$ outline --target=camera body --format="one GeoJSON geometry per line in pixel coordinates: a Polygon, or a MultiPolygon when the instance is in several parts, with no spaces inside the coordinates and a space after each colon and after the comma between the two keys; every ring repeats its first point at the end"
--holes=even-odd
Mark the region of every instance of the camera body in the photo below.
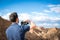
{"type": "Polygon", "coordinates": [[[22,22],[21,20],[21,25],[26,25],[30,23],[23,21],[22,22]]]}

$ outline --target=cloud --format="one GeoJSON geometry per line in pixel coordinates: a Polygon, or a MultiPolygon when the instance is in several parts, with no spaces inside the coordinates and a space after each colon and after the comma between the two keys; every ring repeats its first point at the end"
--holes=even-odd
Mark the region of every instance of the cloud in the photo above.
{"type": "Polygon", "coordinates": [[[54,21],[59,20],[60,20],[60,17],[50,17],[50,20],[56,20],[54,21]]]}
{"type": "Polygon", "coordinates": [[[59,8],[60,4],[54,5],[50,4],[50,5],[47,6],[50,7],[57,7],[58,6],[59,8]]]}
{"type": "Polygon", "coordinates": [[[20,20],[25,20],[30,19],[30,16],[32,16],[27,13],[21,13],[19,14],[18,15],[20,20]]]}
{"type": "Polygon", "coordinates": [[[26,13],[21,13],[17,15],[19,15],[19,19],[22,20],[31,19],[29,20],[36,21],[43,21],[47,18],[47,14],[45,14],[38,12],[32,12],[32,14],[26,13]]]}
{"type": "MultiPolygon", "coordinates": [[[[18,14],[19,18],[19,20],[24,20],[28,19],[36,22],[43,21],[48,21],[48,20],[52,22],[56,22],[56,21],[60,20],[60,18],[58,17],[53,17],[46,15],[48,14],[38,13],[36,11],[35,15],[33,12],[32,14],[26,13],[22,13],[18,14]]],[[[7,14],[2,16],[3,18],[9,20],[9,15],[12,13],[7,13],[7,14]]]]}
{"type": "Polygon", "coordinates": [[[42,24],[37,24],[37,25],[47,28],[54,28],[55,27],[60,28],[60,24],[56,23],[52,24],[48,23],[40,23],[42,24]]]}
{"type": "Polygon", "coordinates": [[[60,7],[54,7],[49,9],[52,11],[58,13],[60,13],[60,7]]]}
{"type": "Polygon", "coordinates": [[[53,7],[57,5],[51,5],[53,4],[49,5],[47,6],[49,7],[53,7]]]}
{"type": "MultiPolygon", "coordinates": [[[[22,21],[20,20],[24,20],[28,19],[33,21],[38,25],[47,27],[48,26],[52,26],[50,27],[55,26],[59,26],[58,22],[56,21],[60,21],[60,17],[57,16],[56,18],[55,14],[53,17],[50,15],[49,14],[50,12],[54,14],[54,13],[52,12],[60,13],[60,5],[48,5],[49,9],[45,9],[41,12],[31,12],[30,14],[28,13],[22,13],[18,14],[19,20],[22,21]],[[44,22],[42,23],[37,23],[39,22],[44,22]],[[50,23],[52,24],[48,23],[46,22],[52,22],[50,23]],[[51,23],[55,22],[54,24],[51,23]]],[[[10,11],[7,10],[7,14],[3,15],[2,18],[9,20],[9,15],[11,14],[10,11]]],[[[6,13],[5,10],[4,12],[6,13]]]]}
{"type": "Polygon", "coordinates": [[[51,12],[49,10],[45,10],[42,12],[47,12],[45,13],[51,12]]]}
{"type": "Polygon", "coordinates": [[[53,12],[60,13],[60,4],[56,5],[48,5],[48,7],[49,7],[51,12],[53,12]]]}
{"type": "Polygon", "coordinates": [[[35,16],[34,15],[33,20],[38,21],[45,21],[49,18],[46,16],[35,16]]]}
{"type": "MultiPolygon", "coordinates": [[[[60,18],[58,17],[54,17],[46,16],[38,14],[37,15],[37,11],[36,14],[23,13],[18,14],[19,19],[20,21],[23,20],[29,19],[33,21],[38,25],[36,26],[41,26],[49,28],[47,27],[59,27],[59,24],[57,23],[52,23],[54,24],[50,23],[47,23],[47,21],[52,22],[50,21],[55,22],[59,20],[60,20],[60,18]],[[43,22],[42,24],[41,22],[42,20],[43,22]],[[38,22],[41,21],[39,22],[41,23],[36,23],[38,22]],[[39,17],[39,15],[40,15],[40,16],[39,17]],[[44,21],[45,21],[45,22],[44,23],[44,21]]],[[[2,16],[3,18],[9,20],[9,15],[12,13],[7,13],[7,14],[2,16]]]]}
{"type": "Polygon", "coordinates": [[[1,17],[7,20],[9,20],[9,15],[12,13],[8,13],[4,15],[1,17]]]}
{"type": "Polygon", "coordinates": [[[34,15],[41,16],[47,16],[49,14],[42,12],[32,12],[32,16],[34,13],[34,15]]]}

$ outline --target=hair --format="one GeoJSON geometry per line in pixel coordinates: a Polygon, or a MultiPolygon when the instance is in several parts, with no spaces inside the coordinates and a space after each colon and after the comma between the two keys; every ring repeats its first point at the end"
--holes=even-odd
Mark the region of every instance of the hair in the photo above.
{"type": "Polygon", "coordinates": [[[18,18],[17,12],[15,12],[11,13],[11,15],[9,17],[11,22],[16,22],[16,18],[18,18]]]}

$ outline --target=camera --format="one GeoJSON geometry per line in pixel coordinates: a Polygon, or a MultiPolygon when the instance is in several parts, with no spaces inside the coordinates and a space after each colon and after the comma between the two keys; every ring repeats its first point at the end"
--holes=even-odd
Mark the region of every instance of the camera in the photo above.
{"type": "Polygon", "coordinates": [[[21,25],[26,25],[30,23],[23,21],[22,22],[21,20],[21,25]]]}

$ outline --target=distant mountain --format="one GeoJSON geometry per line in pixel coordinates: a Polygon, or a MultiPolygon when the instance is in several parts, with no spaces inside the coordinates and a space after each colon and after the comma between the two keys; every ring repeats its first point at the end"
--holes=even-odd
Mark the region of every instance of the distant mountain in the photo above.
{"type": "MultiPolygon", "coordinates": [[[[26,40],[60,40],[60,29],[56,28],[45,28],[41,27],[37,27],[33,29],[32,29],[28,32],[27,32],[25,36],[26,40]]],[[[7,40],[5,33],[6,29],[8,28],[11,23],[10,21],[6,20],[1,17],[0,18],[0,40],[7,40]]]]}
{"type": "Polygon", "coordinates": [[[33,29],[31,31],[26,33],[26,38],[29,40],[60,40],[60,29],[56,28],[38,28],[40,27],[33,29]]]}

